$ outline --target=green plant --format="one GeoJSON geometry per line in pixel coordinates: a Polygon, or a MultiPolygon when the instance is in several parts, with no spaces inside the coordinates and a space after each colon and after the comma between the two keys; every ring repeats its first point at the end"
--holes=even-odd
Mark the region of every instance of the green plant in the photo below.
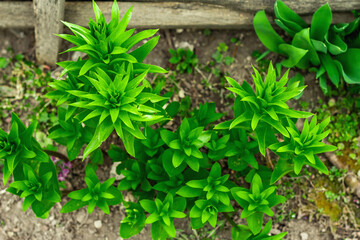
{"type": "Polygon", "coordinates": [[[201,163],[204,157],[202,153],[199,149],[204,146],[205,143],[209,141],[210,137],[210,132],[203,131],[204,127],[191,128],[188,120],[186,117],[182,122],[177,133],[173,133],[167,130],[163,130],[160,132],[162,140],[171,148],[167,151],[172,155],[171,160],[172,166],[168,166],[170,167],[184,169],[188,165],[193,171],[198,171],[201,163]]]}
{"type": "Polygon", "coordinates": [[[359,138],[360,134],[358,127],[360,120],[358,112],[360,108],[357,104],[358,96],[352,92],[346,92],[341,90],[333,93],[334,97],[330,99],[327,103],[320,102],[321,106],[317,110],[320,119],[330,118],[331,121],[327,128],[329,132],[328,141],[338,147],[334,154],[339,156],[340,161],[347,165],[350,169],[356,172],[359,170],[359,165],[356,160],[360,158],[359,138]]]}
{"type": "Polygon", "coordinates": [[[25,198],[23,205],[24,211],[31,206],[33,211],[37,217],[43,218],[47,218],[50,210],[55,203],[60,201],[60,194],[55,167],[49,156],[43,151],[38,143],[32,136],[33,132],[36,127],[36,123],[32,123],[27,129],[14,112],[12,115],[10,133],[8,134],[0,129],[0,157],[5,160],[3,168],[3,181],[5,186],[12,174],[14,176],[14,180],[7,189],[8,192],[25,198]]]}
{"type": "Polygon", "coordinates": [[[170,63],[176,65],[176,70],[180,72],[181,73],[186,73],[184,72],[191,74],[198,63],[198,59],[194,52],[190,50],[186,49],[179,48],[175,50],[173,49],[169,49],[170,55],[171,53],[171,57],[169,60],[170,63]]]}
{"type": "Polygon", "coordinates": [[[308,69],[316,72],[316,76],[320,81],[320,85],[325,94],[329,92],[326,82],[325,72],[333,84],[338,87],[341,79],[350,84],[360,83],[360,77],[355,68],[358,64],[357,60],[360,53],[358,36],[358,27],[360,22],[360,18],[356,17],[351,23],[331,24],[332,17],[332,13],[328,3],[323,5],[313,14],[312,21],[310,26],[298,15],[282,2],[282,1],[277,0],[274,5],[274,11],[276,16],[275,23],[287,33],[292,38],[290,43],[285,42],[274,30],[267,19],[264,11],[259,11],[254,18],[254,28],[261,42],[271,51],[272,51],[288,57],[280,63],[286,67],[297,67],[303,69],[308,69]]]}
{"type": "Polygon", "coordinates": [[[331,191],[327,191],[324,193],[326,198],[331,202],[335,201],[335,200],[339,201],[341,197],[345,195],[345,193],[344,192],[340,192],[339,194],[334,193],[331,191]]]}
{"type": "Polygon", "coordinates": [[[211,34],[211,30],[209,29],[204,29],[203,34],[205,36],[210,36],[211,34]]]}
{"type": "Polygon", "coordinates": [[[275,194],[276,188],[272,186],[267,188],[264,188],[262,181],[259,175],[255,174],[253,177],[250,190],[242,188],[233,188],[231,193],[235,199],[243,209],[241,214],[241,218],[246,218],[249,228],[254,235],[260,233],[263,223],[263,214],[266,214],[271,217],[275,214],[271,209],[275,205],[286,202],[286,198],[275,194]]]}
{"type": "Polygon", "coordinates": [[[8,98],[2,98],[0,101],[1,105],[0,112],[0,122],[2,122],[2,118],[6,118],[13,109],[29,112],[26,118],[32,121],[37,121],[42,124],[37,125],[37,128],[42,131],[47,128],[52,124],[56,123],[57,119],[56,116],[55,103],[44,96],[45,93],[52,89],[48,85],[53,79],[47,65],[40,67],[36,66],[34,62],[27,60],[25,56],[21,54],[15,55],[11,49],[9,48],[7,52],[8,58],[1,58],[7,63],[3,66],[4,70],[0,70],[0,77],[7,83],[4,89],[2,89],[6,96],[11,97],[12,98],[11,102],[8,98]]]}
{"type": "Polygon", "coordinates": [[[228,66],[232,64],[234,60],[235,59],[227,55],[223,55],[228,51],[228,46],[224,43],[220,43],[218,47],[217,46],[217,50],[212,56],[212,57],[216,62],[220,64],[223,63],[228,66]]]}
{"type": "MultiPolygon", "coordinates": [[[[81,159],[89,158],[90,162],[86,167],[85,188],[69,192],[68,197],[72,199],[64,205],[61,212],[66,213],[87,206],[90,214],[96,206],[106,213],[110,211],[109,206],[123,203],[127,214],[120,224],[120,237],[129,238],[139,233],[147,224],[151,224],[152,239],[165,239],[177,237],[173,219],[189,216],[193,229],[204,227],[208,223],[213,227],[218,227],[218,217],[223,215],[232,226],[234,239],[281,239],[286,233],[268,237],[273,222],[269,219],[263,228],[264,213],[273,217],[272,207],[284,202],[286,198],[276,194],[275,182],[290,171],[299,174],[304,164],[310,165],[324,173],[328,173],[325,166],[315,155],[335,148],[320,142],[328,133],[323,131],[328,121],[317,124],[316,117],[312,118],[310,125],[306,119],[301,134],[295,124],[298,118],[307,118],[313,114],[290,109],[286,102],[301,93],[305,87],[299,85],[299,80],[290,82],[286,74],[277,82],[275,68],[270,64],[265,81],[255,69],[255,92],[245,80],[242,85],[228,77],[229,90],[236,94],[234,109],[235,119],[219,123],[214,127],[213,123],[224,115],[215,112],[215,103],[201,105],[175,126],[173,132],[163,126],[179,111],[181,103],[166,104],[170,94],[160,95],[162,83],[153,88],[146,78],[146,73],[163,72],[161,68],[141,63],[157,43],[157,36],[131,52],[127,53],[136,43],[155,34],[155,30],[146,30],[131,37],[134,30],[125,30],[131,14],[130,8],[120,22],[118,5],[115,0],[112,10],[112,20],[107,24],[97,5],[93,2],[96,21],[90,20],[89,29],[65,23],[76,35],[59,35],[77,46],[69,50],[83,51],[88,54],[88,58],[70,62],[60,62],[68,76],[63,80],[56,80],[51,84],[56,90],[46,95],[60,104],[58,123],[49,130],[51,138],[67,147],[67,157],[53,151],[43,150],[32,136],[36,124],[32,123],[28,128],[13,113],[10,134],[0,131],[0,157],[4,160],[4,184],[13,174],[15,182],[10,184],[8,191],[25,198],[24,205],[25,210],[30,204],[36,216],[46,218],[52,206],[61,200],[55,164],[49,156],[59,155],[63,161],[78,158],[83,145],[87,145],[81,159]],[[113,178],[100,182],[95,172],[104,159],[102,144],[114,131],[125,147],[112,145],[107,153],[114,162],[119,162],[115,172],[124,176],[115,188],[113,178]],[[271,149],[280,159],[268,159],[269,164],[277,160],[274,171],[265,166],[263,159],[257,155],[258,151],[265,156],[271,149]],[[248,226],[236,225],[230,216],[238,212],[236,201],[242,209],[242,218],[246,219],[248,226]],[[124,200],[121,194],[125,190],[134,195],[134,202],[124,200]],[[238,177],[243,177],[248,184],[239,187],[238,177]],[[235,171],[235,178],[230,178],[226,166],[235,171]],[[157,128],[150,127],[157,123],[157,128]]],[[[226,45],[220,45],[218,51],[226,51],[226,45]]]]}
{"type": "Polygon", "coordinates": [[[240,45],[241,44],[241,40],[237,38],[233,37],[232,39],[231,37],[231,42],[235,44],[236,45],[240,45]]]}
{"type": "Polygon", "coordinates": [[[338,180],[346,176],[347,170],[345,169],[339,169],[334,166],[331,169],[330,167],[329,173],[329,177],[330,181],[334,181],[336,179],[338,180]]]}
{"type": "Polygon", "coordinates": [[[0,69],[3,69],[7,67],[9,63],[10,62],[8,58],[2,57],[0,57],[0,69]]]}
{"type": "MultiPolygon", "coordinates": [[[[234,61],[234,57],[230,56],[229,53],[228,49],[229,47],[224,43],[220,43],[217,48],[215,52],[212,55],[212,60],[205,64],[206,65],[201,66],[201,69],[205,71],[210,73],[209,78],[210,79],[204,78],[202,81],[203,84],[204,82],[206,87],[212,89],[213,93],[218,91],[218,89],[211,85],[209,81],[210,81],[211,76],[214,76],[220,80],[220,83],[221,87],[225,87],[226,81],[225,76],[228,76],[229,74],[230,73],[226,72],[226,67],[230,66],[234,61]]],[[[235,55],[235,52],[239,43],[234,40],[235,45],[235,49],[233,55],[235,55]]]]}
{"type": "Polygon", "coordinates": [[[141,231],[145,226],[145,220],[146,218],[144,210],[140,205],[139,203],[127,202],[123,202],[123,203],[126,208],[126,217],[121,221],[120,228],[120,235],[124,238],[129,238],[141,232],[141,231]]]}
{"type": "Polygon", "coordinates": [[[234,104],[236,119],[224,122],[216,126],[216,129],[222,129],[238,127],[250,127],[256,133],[260,151],[264,156],[267,142],[271,142],[274,138],[273,134],[265,135],[273,129],[286,137],[290,136],[288,131],[284,126],[284,121],[288,118],[302,118],[311,116],[310,113],[293,110],[287,106],[286,101],[296,96],[302,92],[305,86],[299,87],[299,82],[295,82],[285,87],[288,80],[287,76],[288,72],[287,71],[279,81],[276,81],[276,74],[272,65],[270,65],[266,79],[263,81],[261,76],[256,69],[253,78],[256,89],[255,94],[251,86],[245,81],[241,86],[234,80],[228,77],[227,79],[231,86],[228,89],[238,95],[234,104]]]}
{"type": "Polygon", "coordinates": [[[82,189],[71,192],[68,196],[71,200],[65,204],[61,210],[61,213],[66,213],[74,211],[88,205],[88,213],[91,214],[97,205],[104,213],[110,214],[109,205],[116,205],[122,202],[122,196],[118,189],[113,186],[115,178],[110,178],[103,183],[100,183],[99,180],[94,171],[91,167],[87,167],[85,180],[87,188],[82,189]]]}
{"type": "Polygon", "coordinates": [[[290,119],[287,129],[291,136],[284,138],[283,142],[273,144],[268,147],[280,156],[280,159],[274,170],[272,178],[272,182],[274,182],[282,176],[285,172],[294,170],[295,174],[299,174],[304,165],[309,165],[323,173],[328,175],[329,174],[328,170],[322,161],[315,154],[337,150],[335,146],[326,145],[325,143],[321,142],[329,133],[329,131],[323,132],[330,120],[329,118],[318,124],[316,114],[312,119],[310,125],[306,119],[301,134],[297,129],[294,123],[290,119]]]}
{"type": "Polygon", "coordinates": [[[94,133],[94,129],[88,128],[83,127],[78,119],[74,118],[66,118],[67,113],[67,109],[58,107],[58,115],[59,123],[49,129],[49,133],[48,137],[58,143],[67,147],[67,154],[70,160],[74,160],[79,154],[82,147],[85,143],[89,143],[94,133]]]}
{"type": "Polygon", "coordinates": [[[23,198],[25,198],[23,204],[23,211],[26,211],[32,204],[33,210],[38,205],[42,204],[42,200],[45,199],[50,202],[60,202],[60,196],[58,192],[57,192],[49,186],[51,179],[53,175],[53,172],[47,172],[41,176],[37,176],[33,169],[27,164],[23,164],[23,170],[24,178],[20,180],[12,182],[9,186],[8,191],[18,195],[23,198]]]}
{"type": "Polygon", "coordinates": [[[144,139],[139,127],[158,122],[165,118],[156,107],[156,103],[167,99],[151,92],[151,87],[145,78],[147,73],[166,72],[162,68],[141,63],[155,46],[159,37],[155,37],[131,52],[132,47],[142,40],[154,35],[158,30],[145,30],[132,36],[134,29],[124,31],[130,19],[132,8],[128,10],[120,22],[118,4],[114,3],[112,11],[112,18],[108,25],[94,1],[94,10],[97,22],[90,20],[89,29],[69,23],[63,22],[75,35],[60,34],[59,36],[76,45],[76,46],[66,51],[79,51],[88,54],[89,58],[85,60],[80,59],[75,62],[69,61],[57,63],[64,68],[63,74],[68,73],[68,79],[55,81],[51,84],[56,90],[47,94],[47,97],[57,99],[57,105],[67,102],[69,106],[65,120],[75,115],[80,122],[86,123],[93,118],[97,119],[92,126],[96,128],[92,138],[86,148],[84,154],[84,158],[101,145],[101,144],[110,134],[115,129],[119,137],[124,140],[125,147],[131,155],[135,155],[133,144],[134,137],[144,139]]]}
{"type": "Polygon", "coordinates": [[[209,222],[212,227],[215,227],[217,222],[217,214],[221,212],[230,212],[234,211],[233,207],[230,204],[230,189],[226,187],[229,175],[221,176],[221,168],[219,164],[215,163],[212,167],[208,177],[204,179],[198,180],[192,180],[186,183],[186,185],[178,190],[177,193],[179,195],[186,198],[190,198],[199,197],[200,199],[195,201],[195,205],[191,208],[190,215],[192,227],[196,229],[203,227],[206,222],[209,222]]]}
{"type": "Polygon", "coordinates": [[[151,214],[146,218],[145,224],[152,224],[151,230],[151,234],[153,239],[163,239],[169,237],[176,237],[176,232],[175,227],[173,221],[174,218],[183,218],[187,216],[183,212],[185,208],[186,204],[185,199],[179,197],[173,198],[172,194],[167,194],[164,200],[162,201],[156,197],[155,201],[145,199],[140,201],[140,203],[144,210],[151,214]]]}
{"type": "Polygon", "coordinates": [[[180,101],[178,109],[179,113],[182,117],[187,117],[191,115],[191,97],[189,96],[185,96],[185,98],[182,98],[180,101]]]}
{"type": "Polygon", "coordinates": [[[259,52],[258,50],[254,50],[251,55],[251,56],[255,58],[257,65],[257,67],[260,73],[265,73],[268,68],[269,65],[271,61],[265,57],[271,52],[268,50],[263,53],[259,52]]]}

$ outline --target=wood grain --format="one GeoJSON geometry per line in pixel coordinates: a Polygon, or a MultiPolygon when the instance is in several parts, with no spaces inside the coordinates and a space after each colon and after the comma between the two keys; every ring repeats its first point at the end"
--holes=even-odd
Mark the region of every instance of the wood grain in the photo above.
{"type": "Polygon", "coordinates": [[[36,59],[39,64],[43,64],[45,63],[54,66],[56,65],[57,59],[58,54],[60,46],[60,38],[54,35],[56,33],[61,33],[63,29],[63,25],[60,20],[64,19],[65,0],[33,0],[33,4],[35,16],[35,28],[36,50],[36,59]]]}
{"type": "MultiPolygon", "coordinates": [[[[319,7],[328,2],[332,10],[336,12],[343,11],[356,10],[360,9],[360,0],[300,0],[283,0],[284,3],[296,12],[300,14],[307,14],[315,12],[319,7]]],[[[269,10],[269,13],[273,11],[275,0],[166,0],[169,2],[176,2],[191,3],[196,2],[224,6],[231,9],[241,10],[242,11],[255,12],[259,10],[269,10]]],[[[164,2],[164,0],[134,0],[137,2],[164,2]]]]}
{"type": "MultiPolygon", "coordinates": [[[[249,13],[228,9],[223,6],[219,6],[199,3],[188,3],[168,2],[156,3],[122,2],[118,4],[122,16],[130,6],[133,6],[133,12],[129,27],[148,28],[222,28],[236,28],[249,27],[252,22],[253,15],[249,13]]],[[[76,23],[82,25],[87,25],[89,16],[94,17],[91,3],[77,2],[67,2],[66,4],[65,17],[67,21],[76,23]]],[[[111,13],[111,3],[107,2],[97,2],[100,8],[107,19],[110,19],[111,13]]]]}
{"type": "Polygon", "coordinates": [[[35,23],[35,17],[33,7],[33,3],[31,2],[11,2],[3,1],[5,2],[0,2],[0,27],[3,28],[30,28],[34,27],[35,23]]]}
{"type": "MultiPolygon", "coordinates": [[[[130,27],[145,28],[210,28],[219,29],[223,28],[244,29],[252,29],[252,24],[253,16],[256,11],[262,9],[272,9],[274,0],[197,0],[180,0],[176,1],[170,0],[164,2],[161,0],[151,0],[159,2],[118,2],[122,15],[130,6],[134,6],[133,16],[130,22],[130,27]],[[232,3],[234,7],[229,7],[232,3]]],[[[31,2],[7,2],[0,1],[0,27],[4,28],[15,27],[30,28],[35,25],[35,16],[31,2]]],[[[91,1],[87,2],[65,2],[65,20],[77,24],[87,26],[89,16],[94,17],[91,1]]],[[[353,19],[352,15],[349,10],[356,9],[360,9],[360,0],[352,0],[348,1],[340,0],[330,0],[330,5],[334,11],[341,12],[333,14],[333,23],[345,22],[353,19]]],[[[321,5],[326,1],[320,0],[302,0],[301,4],[297,4],[298,1],[293,0],[291,1],[284,1],[296,11],[310,16],[321,5]]],[[[110,18],[112,2],[99,2],[98,4],[108,20],[110,18]]],[[[312,17],[305,17],[309,23],[312,17]]],[[[268,12],[269,16],[273,14],[272,10],[268,12]]]]}

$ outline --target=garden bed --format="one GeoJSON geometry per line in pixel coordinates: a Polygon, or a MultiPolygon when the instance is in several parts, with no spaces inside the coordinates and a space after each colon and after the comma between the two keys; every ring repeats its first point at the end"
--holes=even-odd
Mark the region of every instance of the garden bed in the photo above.
{"type": "MultiPolygon", "coordinates": [[[[206,72],[203,68],[210,62],[220,43],[224,43],[229,47],[225,54],[234,57],[234,62],[228,66],[222,63],[217,66],[222,74],[226,72],[235,79],[251,81],[251,64],[259,66],[252,55],[254,51],[263,52],[265,49],[252,31],[205,31],[200,30],[182,29],[160,31],[161,38],[158,45],[148,58],[148,63],[155,64],[167,68],[174,69],[172,65],[168,63],[170,56],[168,48],[188,47],[193,49],[199,60],[199,65],[192,74],[177,74],[171,81],[167,80],[167,89],[176,89],[175,99],[184,101],[184,114],[200,103],[216,101],[219,112],[231,112],[230,108],[232,100],[231,95],[224,89],[223,82],[214,74],[206,72]],[[232,38],[239,39],[238,43],[231,43],[232,38]],[[184,100],[188,98],[192,99],[190,101],[184,100]]],[[[123,208],[119,206],[113,207],[110,215],[105,215],[99,208],[89,217],[84,209],[68,214],[59,214],[59,210],[66,200],[65,198],[51,210],[49,219],[44,220],[36,219],[32,212],[28,211],[24,214],[21,209],[22,200],[5,192],[1,186],[0,199],[1,224],[0,231],[0,239],[21,239],[25,238],[48,239],[119,239],[118,227],[124,216],[123,208]]],[[[276,211],[279,217],[279,222],[275,224],[275,231],[289,231],[287,238],[293,240],[310,238],[308,239],[342,239],[346,237],[357,240],[358,234],[350,220],[346,221],[348,214],[344,212],[345,219],[339,222],[333,221],[327,215],[316,212],[316,205],[301,197],[308,192],[316,173],[307,179],[303,178],[296,182],[289,179],[290,186],[283,189],[285,193],[292,195],[285,207],[276,211]]],[[[17,30],[15,31],[6,31],[1,40],[5,47],[1,50],[4,54],[9,46],[18,53],[24,53],[29,60],[34,60],[34,52],[27,51],[33,47],[33,32],[17,30]],[[17,35],[25,36],[20,41],[17,35]],[[29,44],[27,48],[21,48],[25,44],[29,44]]],[[[314,74],[306,73],[306,83],[309,84],[302,99],[308,103],[308,109],[313,112],[318,106],[319,99],[327,100],[323,95],[314,78],[314,74]]],[[[79,159],[74,164],[67,181],[68,191],[83,187],[82,181],[84,164],[79,159]]],[[[231,239],[231,234],[228,224],[216,230],[217,239],[231,239]]],[[[104,167],[99,175],[100,180],[105,180],[109,176],[111,167],[111,160],[106,158],[104,167]]],[[[189,223],[181,221],[177,223],[187,234],[191,234],[189,223]]],[[[141,234],[131,239],[148,239],[150,229],[146,228],[141,234]]],[[[8,126],[9,115],[4,114],[2,120],[3,126],[8,126]]],[[[20,117],[25,120],[27,115],[33,113],[22,110],[20,117]]],[[[211,233],[211,229],[203,229],[200,233],[205,236],[211,233]]],[[[66,54],[60,57],[66,59],[71,59],[72,54],[66,54]]],[[[4,83],[11,89],[15,86],[9,82],[4,83]]],[[[359,201],[356,197],[348,196],[354,201],[359,201]]],[[[276,56],[271,56],[274,62],[278,60],[276,56]]],[[[290,76],[295,75],[295,71],[291,71],[290,76]]],[[[319,194],[321,190],[315,190],[315,194],[319,194]]],[[[293,106],[300,108],[297,103],[293,106]]],[[[353,212],[357,217],[358,212],[353,212]]],[[[5,71],[9,71],[10,66],[5,71]]],[[[233,117],[229,115],[225,118],[233,117]]],[[[175,121],[175,125],[180,123],[175,121]]]]}
{"type": "MultiPolygon", "coordinates": [[[[313,73],[303,70],[292,69],[289,74],[290,79],[300,72],[305,78],[306,90],[300,100],[290,102],[290,107],[318,114],[320,119],[331,116],[329,141],[338,146],[337,155],[320,155],[330,172],[329,177],[305,166],[302,175],[284,177],[280,182],[278,193],[285,196],[288,200],[284,205],[274,208],[273,228],[271,235],[286,231],[290,232],[284,239],[356,239],[360,238],[359,223],[360,213],[358,209],[360,205],[359,197],[351,192],[352,188],[345,185],[348,181],[346,172],[333,167],[334,161],[328,161],[334,157],[356,174],[352,176],[357,179],[359,164],[357,159],[360,155],[355,145],[360,142],[359,133],[356,127],[360,121],[359,113],[353,111],[354,99],[358,94],[350,95],[355,90],[343,85],[325,98],[313,73]]],[[[181,123],[181,118],[189,117],[198,106],[207,102],[216,102],[216,112],[224,113],[221,121],[233,119],[234,94],[226,89],[228,84],[224,76],[230,76],[240,83],[247,80],[254,89],[254,84],[251,76],[253,72],[252,65],[258,69],[261,74],[265,73],[270,62],[277,63],[283,58],[271,53],[264,58],[258,58],[266,49],[261,43],[253,30],[235,30],[185,29],[181,28],[176,30],[161,30],[159,43],[144,63],[160,66],[170,72],[163,74],[150,74],[148,80],[154,84],[164,83],[164,91],[174,91],[170,101],[180,101],[180,110],[178,116],[164,126],[171,131],[177,129],[181,123]],[[181,66],[174,58],[175,54],[186,53],[187,64],[181,66]]],[[[44,146],[51,145],[52,141],[46,138],[49,129],[56,121],[56,109],[55,104],[43,97],[43,93],[50,91],[49,82],[59,77],[61,69],[45,65],[35,66],[35,51],[34,34],[33,30],[9,29],[0,31],[0,56],[1,128],[8,132],[10,125],[11,112],[16,112],[27,126],[31,119],[39,122],[35,137],[44,146]]],[[[45,239],[120,239],[119,230],[120,221],[125,217],[124,208],[121,204],[111,208],[110,215],[106,215],[98,208],[89,216],[84,209],[60,215],[59,211],[69,199],[65,196],[50,212],[50,217],[44,220],[36,219],[31,210],[23,213],[21,208],[22,200],[7,193],[1,182],[0,187],[0,239],[21,239],[26,238],[45,239]]],[[[195,231],[191,230],[189,220],[174,220],[178,231],[176,239],[231,239],[231,225],[223,220],[224,216],[219,213],[219,223],[215,230],[207,226],[195,231]]],[[[86,162],[82,162],[80,158],[72,161],[72,166],[67,167],[67,174],[62,168],[62,173],[67,178],[62,183],[63,194],[86,187],[83,181],[86,162]]],[[[115,165],[106,153],[104,163],[97,173],[101,182],[114,175],[115,165]]],[[[244,179],[234,171],[227,168],[227,162],[220,159],[224,174],[230,174],[230,180],[245,184],[244,179]]],[[[111,144],[122,145],[114,132],[101,147],[104,152],[110,149],[111,144]]],[[[77,52],[68,52],[60,56],[60,60],[75,60],[82,55],[77,52]]],[[[131,239],[149,239],[151,226],[147,226],[141,233],[131,239]]],[[[271,161],[257,154],[256,159],[271,168],[271,161]]],[[[233,217],[236,224],[246,223],[237,212],[233,217]]],[[[124,192],[125,201],[133,199],[130,193],[124,192]]],[[[70,45],[62,43],[60,50],[66,50],[70,45]]],[[[304,121],[297,121],[297,127],[301,129],[304,121]]],[[[66,149],[59,147],[59,151],[66,155],[66,149]]],[[[195,25],[184,24],[177,26],[194,27],[195,25]]],[[[178,7],[185,3],[171,3],[178,7]]],[[[105,5],[101,9],[108,9],[105,5]]]]}

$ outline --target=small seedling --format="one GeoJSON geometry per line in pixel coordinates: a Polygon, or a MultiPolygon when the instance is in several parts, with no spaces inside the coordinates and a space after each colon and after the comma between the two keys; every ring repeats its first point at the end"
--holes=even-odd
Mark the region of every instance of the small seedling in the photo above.
{"type": "Polygon", "coordinates": [[[169,49],[169,51],[171,55],[171,57],[169,61],[170,63],[175,65],[176,70],[180,72],[181,73],[187,73],[191,74],[198,63],[198,59],[196,55],[195,55],[193,51],[180,48],[179,48],[175,50],[173,49],[169,49]]]}

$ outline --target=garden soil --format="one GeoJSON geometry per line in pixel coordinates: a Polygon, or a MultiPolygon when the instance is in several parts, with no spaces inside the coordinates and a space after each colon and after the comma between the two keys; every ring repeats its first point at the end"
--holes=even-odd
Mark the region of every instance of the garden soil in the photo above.
{"type": "MultiPolygon", "coordinates": [[[[60,209],[69,199],[63,195],[61,203],[57,203],[47,219],[37,219],[31,211],[22,212],[22,204],[23,200],[6,192],[1,180],[0,185],[0,240],[23,240],[27,239],[42,240],[70,240],[74,239],[81,240],[95,240],[99,239],[120,240],[119,231],[119,225],[125,215],[123,206],[112,206],[110,215],[106,215],[98,208],[89,216],[86,208],[67,214],[59,214],[60,209]]],[[[221,71],[226,72],[240,83],[244,80],[251,82],[252,64],[256,66],[255,58],[251,56],[254,49],[262,52],[266,50],[257,38],[254,32],[250,31],[243,32],[239,31],[212,30],[209,36],[205,36],[201,30],[177,29],[179,30],[164,30],[160,31],[161,38],[156,48],[148,57],[145,62],[167,68],[173,68],[168,62],[170,55],[167,49],[181,47],[193,49],[199,59],[199,63],[204,66],[209,62],[219,43],[224,42],[229,46],[228,53],[236,60],[229,66],[222,66],[221,71]],[[237,38],[241,42],[238,46],[230,42],[231,38],[237,38]]],[[[232,118],[231,100],[227,100],[226,96],[229,92],[219,83],[219,79],[199,67],[192,75],[182,74],[176,76],[176,82],[179,92],[172,98],[178,100],[190,95],[193,106],[206,102],[217,102],[217,111],[230,113],[225,118],[232,118]],[[205,87],[202,80],[206,78],[210,84],[210,87],[205,87]],[[214,92],[213,87],[219,90],[214,92]]],[[[305,240],[310,239],[314,240],[349,239],[360,239],[357,231],[343,230],[344,234],[332,234],[330,229],[328,220],[314,219],[310,223],[306,215],[299,214],[297,218],[275,224],[272,233],[276,234],[282,231],[290,232],[285,239],[292,240],[305,240]]],[[[11,30],[0,30],[0,55],[6,55],[8,46],[12,48],[15,54],[22,53],[30,60],[34,60],[34,32],[29,30],[9,29],[11,30]]],[[[80,160],[76,160],[67,181],[68,192],[85,186],[83,182],[85,163],[80,160]]],[[[314,108],[318,99],[322,94],[313,74],[305,74],[308,86],[303,97],[310,102],[310,111],[314,108]]],[[[189,220],[176,221],[177,229],[182,229],[181,239],[200,239],[189,228],[189,220]]],[[[216,229],[214,239],[231,239],[231,227],[228,223],[221,228],[216,229]]],[[[111,160],[105,158],[105,163],[98,172],[100,180],[104,181],[109,177],[112,165],[111,160]]],[[[130,239],[146,240],[150,238],[150,229],[148,225],[140,234],[130,239]]],[[[63,60],[74,58],[73,53],[67,53],[59,57],[63,60]]],[[[239,212],[235,217],[235,222],[242,223],[239,212]]],[[[124,193],[126,199],[132,199],[130,194],[124,193]]],[[[106,142],[105,149],[113,142],[106,142]]],[[[278,60],[276,56],[271,56],[274,61],[278,60]]],[[[209,235],[210,229],[203,236],[209,235]]],[[[290,72],[291,77],[296,73],[290,72]]],[[[63,49],[69,46],[64,44],[63,49]]],[[[51,68],[54,72],[59,71],[51,68]]],[[[167,126],[171,128],[171,123],[167,126]]],[[[0,126],[4,128],[9,126],[0,126]]]]}

